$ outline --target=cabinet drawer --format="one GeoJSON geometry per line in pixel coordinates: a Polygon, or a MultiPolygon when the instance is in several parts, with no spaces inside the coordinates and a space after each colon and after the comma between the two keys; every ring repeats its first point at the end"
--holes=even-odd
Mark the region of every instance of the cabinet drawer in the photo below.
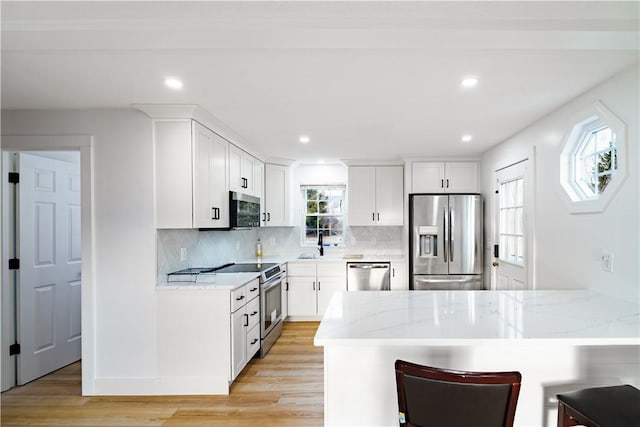
{"type": "Polygon", "coordinates": [[[257,325],[248,331],[247,336],[247,361],[251,359],[257,352],[260,348],[260,329],[259,325],[257,325]]]}
{"type": "Polygon", "coordinates": [[[247,300],[247,292],[248,288],[246,284],[243,286],[236,289],[231,292],[231,312],[234,312],[246,304],[247,300]]]}
{"type": "Polygon", "coordinates": [[[303,263],[288,263],[288,269],[287,276],[314,276],[315,278],[316,272],[316,262],[305,262],[303,263]]]}
{"type": "Polygon", "coordinates": [[[248,328],[250,329],[254,326],[258,324],[260,319],[260,298],[255,298],[250,301],[247,304],[246,312],[248,316],[248,328]]]}
{"type": "Polygon", "coordinates": [[[318,277],[339,277],[346,278],[346,262],[323,262],[318,264],[317,273],[318,277]]]}
{"type": "Polygon", "coordinates": [[[260,290],[259,285],[259,281],[258,279],[254,279],[246,285],[245,284],[246,291],[247,301],[249,301],[258,296],[260,290]]]}

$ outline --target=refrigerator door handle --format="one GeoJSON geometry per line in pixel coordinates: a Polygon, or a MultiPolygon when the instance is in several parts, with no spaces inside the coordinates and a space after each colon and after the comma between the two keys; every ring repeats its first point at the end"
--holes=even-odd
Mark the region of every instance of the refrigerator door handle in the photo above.
{"type": "Polygon", "coordinates": [[[417,278],[416,277],[415,282],[422,283],[463,283],[468,282],[471,280],[467,278],[455,279],[447,279],[449,278],[442,279],[421,279],[417,278]]]}
{"type": "Polygon", "coordinates": [[[453,210],[449,210],[449,243],[448,241],[449,246],[450,262],[454,262],[454,239],[453,232],[454,226],[453,222],[455,215],[451,215],[453,214],[453,210]]]}
{"type": "Polygon", "coordinates": [[[445,208],[443,212],[443,222],[444,220],[443,229],[444,238],[443,240],[444,258],[444,262],[447,263],[448,261],[448,252],[447,243],[449,238],[448,233],[448,210],[445,208]]]}

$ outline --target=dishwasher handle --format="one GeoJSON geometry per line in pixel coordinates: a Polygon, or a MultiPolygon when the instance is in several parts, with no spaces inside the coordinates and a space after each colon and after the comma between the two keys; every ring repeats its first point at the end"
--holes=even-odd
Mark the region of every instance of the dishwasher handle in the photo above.
{"type": "Polygon", "coordinates": [[[390,268],[389,264],[349,264],[348,268],[359,269],[386,269],[390,268]]]}

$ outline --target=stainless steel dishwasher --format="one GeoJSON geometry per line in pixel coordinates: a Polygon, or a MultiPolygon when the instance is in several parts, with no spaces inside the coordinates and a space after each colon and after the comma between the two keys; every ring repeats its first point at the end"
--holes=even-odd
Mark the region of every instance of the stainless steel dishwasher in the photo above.
{"type": "Polygon", "coordinates": [[[382,290],[390,290],[390,262],[347,262],[347,291],[369,290],[373,291],[382,290]]]}

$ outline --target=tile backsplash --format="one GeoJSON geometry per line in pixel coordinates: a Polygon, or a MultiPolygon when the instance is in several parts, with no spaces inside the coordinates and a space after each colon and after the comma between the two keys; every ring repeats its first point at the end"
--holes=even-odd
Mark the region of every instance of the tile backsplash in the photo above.
{"type": "MultiPolygon", "coordinates": [[[[250,259],[255,256],[255,246],[257,239],[261,239],[264,257],[295,256],[301,253],[316,251],[315,247],[302,246],[300,240],[300,227],[267,227],[249,230],[213,231],[203,231],[186,229],[174,230],[157,230],[157,282],[165,282],[167,273],[190,267],[208,267],[250,259]],[[180,261],[181,247],[187,250],[187,261],[180,261]]],[[[404,227],[348,227],[345,239],[345,247],[325,247],[325,255],[357,254],[355,253],[382,255],[402,255],[405,251],[404,227]]]]}

